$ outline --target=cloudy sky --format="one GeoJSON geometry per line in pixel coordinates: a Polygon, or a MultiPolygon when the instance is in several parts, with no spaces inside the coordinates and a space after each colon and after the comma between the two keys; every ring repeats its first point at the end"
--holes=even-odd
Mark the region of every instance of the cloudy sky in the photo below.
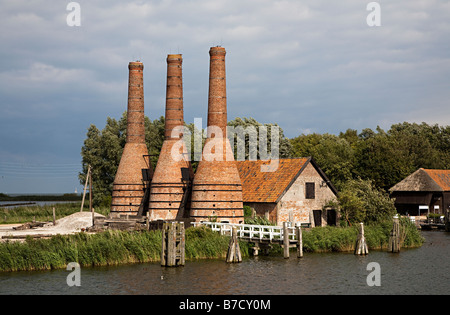
{"type": "Polygon", "coordinates": [[[67,1],[21,0],[0,0],[0,193],[64,193],[82,189],[77,178],[81,163],[80,151],[90,123],[102,129],[108,116],[119,119],[127,104],[128,61],[140,60],[144,63],[145,114],[153,120],[164,114],[166,59],[168,53],[183,53],[185,121],[192,122],[197,116],[206,121],[208,84],[209,47],[219,45],[226,47],[228,118],[251,117],[263,123],[278,123],[289,138],[304,133],[338,133],[347,129],[389,128],[391,124],[404,121],[448,125],[450,120],[450,87],[450,0],[380,0],[381,26],[367,26],[369,0],[326,1],[322,0],[231,0],[79,1],[81,26],[67,26],[67,1]]]}

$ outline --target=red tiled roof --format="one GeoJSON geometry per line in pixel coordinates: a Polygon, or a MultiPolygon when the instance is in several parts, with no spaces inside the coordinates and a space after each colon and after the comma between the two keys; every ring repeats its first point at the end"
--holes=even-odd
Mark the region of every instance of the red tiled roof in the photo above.
{"type": "Polygon", "coordinates": [[[443,191],[450,191],[450,170],[446,170],[428,169],[424,169],[425,172],[441,187],[443,191]]]}
{"type": "Polygon", "coordinates": [[[311,159],[309,158],[294,158],[292,159],[282,159],[278,160],[278,168],[273,172],[261,172],[261,165],[269,165],[269,161],[263,161],[259,160],[255,161],[236,161],[242,184],[243,202],[260,202],[275,203],[278,199],[295,179],[311,159]]]}

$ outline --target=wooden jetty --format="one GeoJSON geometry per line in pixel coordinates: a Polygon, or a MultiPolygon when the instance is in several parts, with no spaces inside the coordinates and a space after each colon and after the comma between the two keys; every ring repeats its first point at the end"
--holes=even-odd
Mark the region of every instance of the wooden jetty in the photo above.
{"type": "Polygon", "coordinates": [[[231,235],[234,227],[236,230],[236,238],[250,242],[255,243],[255,247],[254,254],[257,255],[260,248],[266,248],[272,244],[280,244],[284,249],[284,257],[289,259],[289,248],[297,248],[297,257],[299,258],[303,257],[302,242],[302,230],[300,225],[296,225],[294,226],[292,222],[285,222],[282,227],[277,226],[259,225],[239,224],[212,222],[195,223],[194,225],[203,225],[208,227],[222,235],[231,235]]]}

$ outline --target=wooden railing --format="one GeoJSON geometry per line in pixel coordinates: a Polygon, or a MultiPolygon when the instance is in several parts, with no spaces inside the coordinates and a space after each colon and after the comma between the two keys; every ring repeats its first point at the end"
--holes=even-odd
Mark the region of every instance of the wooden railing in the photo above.
{"type": "MultiPolygon", "coordinates": [[[[230,223],[208,222],[203,222],[201,223],[195,223],[195,226],[202,225],[206,226],[210,228],[214,231],[218,232],[222,235],[231,235],[232,227],[237,227],[237,236],[238,238],[256,241],[283,242],[284,238],[284,227],[265,225],[235,224],[230,223]]],[[[295,227],[288,221],[288,234],[289,240],[296,241],[295,227]]]]}
{"type": "Polygon", "coordinates": [[[303,257],[302,229],[300,223],[293,226],[292,222],[284,222],[283,227],[264,225],[237,224],[213,222],[202,222],[200,223],[194,223],[194,226],[204,225],[223,235],[236,235],[237,238],[255,243],[257,248],[258,247],[263,244],[272,243],[277,243],[283,246],[284,252],[284,257],[289,259],[289,247],[297,247],[297,257],[303,257]],[[232,233],[233,229],[236,231],[232,233]]]}

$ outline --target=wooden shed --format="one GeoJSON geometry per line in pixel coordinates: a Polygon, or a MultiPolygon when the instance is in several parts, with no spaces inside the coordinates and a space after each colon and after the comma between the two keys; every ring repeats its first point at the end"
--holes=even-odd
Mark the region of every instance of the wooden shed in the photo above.
{"type": "Polygon", "coordinates": [[[312,158],[307,158],[280,159],[275,162],[272,171],[262,171],[261,167],[269,163],[265,161],[237,161],[237,166],[241,179],[244,205],[248,205],[260,216],[265,217],[280,226],[286,221],[299,223],[310,226],[336,225],[338,218],[336,209],[325,208],[329,201],[336,200],[337,190],[312,158]]]}
{"type": "Polygon", "coordinates": [[[450,170],[425,169],[420,168],[390,189],[390,194],[391,198],[395,198],[395,205],[399,213],[413,215],[426,215],[427,212],[445,214],[450,208],[450,170]]]}

